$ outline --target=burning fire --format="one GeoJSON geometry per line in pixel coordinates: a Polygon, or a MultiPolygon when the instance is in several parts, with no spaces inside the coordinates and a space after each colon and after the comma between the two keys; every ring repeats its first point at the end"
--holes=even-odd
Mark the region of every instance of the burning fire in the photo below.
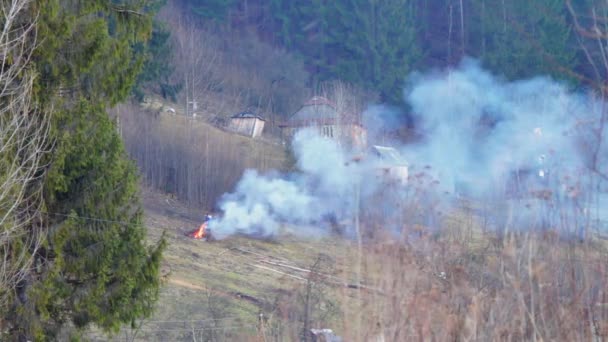
{"type": "Polygon", "coordinates": [[[205,220],[199,227],[199,228],[187,234],[190,238],[199,239],[204,239],[208,241],[213,239],[210,228],[209,227],[209,223],[212,219],[212,215],[206,215],[205,220]]]}
{"type": "Polygon", "coordinates": [[[206,232],[207,224],[209,223],[205,222],[202,224],[201,224],[199,228],[191,233],[190,236],[191,237],[195,239],[203,239],[207,237],[206,232]]]}

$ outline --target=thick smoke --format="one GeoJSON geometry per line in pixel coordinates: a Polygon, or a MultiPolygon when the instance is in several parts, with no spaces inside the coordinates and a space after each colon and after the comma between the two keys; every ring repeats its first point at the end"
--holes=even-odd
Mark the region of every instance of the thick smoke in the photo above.
{"type": "MultiPolygon", "coordinates": [[[[590,97],[570,92],[566,86],[545,77],[513,82],[507,82],[481,69],[476,61],[466,59],[457,69],[427,74],[415,74],[409,77],[404,96],[417,120],[418,141],[400,146],[380,135],[389,126],[394,129],[395,116],[390,109],[374,106],[364,113],[370,140],[369,144],[389,144],[399,149],[410,164],[410,179],[407,186],[396,186],[378,175],[378,160],[369,152],[360,160],[332,140],[320,136],[312,129],[300,131],[295,136],[292,144],[299,172],[287,175],[272,174],[263,175],[251,170],[246,172],[233,193],[225,195],[219,202],[224,217],[212,223],[214,234],[219,238],[236,233],[255,234],[259,236],[275,235],[285,225],[295,225],[300,233],[326,231],[333,217],[338,221],[358,215],[360,208],[379,208],[378,212],[399,220],[412,219],[404,216],[404,203],[410,201],[423,205],[417,212],[424,212],[430,198],[448,203],[458,196],[469,196],[483,201],[489,198],[507,198],[510,192],[549,189],[551,198],[558,198],[571,210],[586,211],[583,198],[589,202],[589,178],[583,183],[582,175],[589,175],[590,165],[589,150],[600,143],[589,130],[597,124],[597,111],[603,104],[590,97]],[[436,197],[413,198],[414,188],[421,186],[436,192],[436,197]]],[[[399,230],[399,223],[390,227],[399,230]]]]}
{"type": "MultiPolygon", "coordinates": [[[[423,138],[417,143],[402,147],[403,151],[414,166],[430,165],[432,175],[439,180],[441,189],[456,196],[469,198],[494,207],[491,216],[506,229],[554,228],[577,233],[589,228],[592,216],[602,219],[601,206],[600,178],[592,172],[593,150],[607,140],[596,132],[603,104],[591,96],[572,93],[566,86],[547,77],[541,77],[513,82],[506,82],[481,69],[476,61],[466,59],[457,69],[446,72],[411,76],[404,96],[419,119],[418,126],[423,138]],[[502,214],[497,213],[502,204],[502,214]]],[[[605,169],[606,165],[599,163],[596,168],[605,169]]]]}
{"type": "Polygon", "coordinates": [[[295,233],[307,234],[313,231],[317,235],[327,228],[329,218],[345,215],[353,210],[353,195],[360,178],[362,166],[350,162],[348,154],[334,141],[317,134],[316,130],[306,129],[296,133],[292,142],[293,152],[296,156],[299,172],[287,175],[270,174],[263,175],[251,170],[247,171],[237,185],[235,192],[224,196],[219,203],[224,216],[212,224],[214,235],[221,238],[236,233],[251,234],[257,236],[273,236],[286,224],[297,226],[295,233]]]}
{"type": "Polygon", "coordinates": [[[513,176],[512,172],[516,170],[533,170],[539,178],[544,178],[550,171],[565,170],[571,171],[585,167],[577,141],[578,134],[575,130],[579,123],[589,120],[592,115],[590,99],[570,93],[564,85],[545,77],[539,77],[523,81],[505,82],[482,70],[475,61],[467,60],[457,69],[449,72],[412,76],[405,96],[413,111],[420,118],[419,127],[424,137],[421,143],[404,148],[410,159],[416,162],[432,165],[447,190],[454,191],[461,182],[472,194],[479,195],[495,189],[497,184],[505,184],[506,178],[513,176]]]}

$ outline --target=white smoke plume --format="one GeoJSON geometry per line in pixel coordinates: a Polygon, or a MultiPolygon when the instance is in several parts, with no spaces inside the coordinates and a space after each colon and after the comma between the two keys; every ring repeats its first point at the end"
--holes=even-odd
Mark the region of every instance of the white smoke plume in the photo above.
{"type": "MultiPolygon", "coordinates": [[[[343,149],[333,141],[319,136],[312,130],[304,130],[296,134],[292,145],[299,172],[287,175],[272,174],[262,175],[254,171],[247,171],[232,194],[226,194],[219,202],[224,216],[212,224],[213,233],[221,238],[236,233],[254,234],[264,236],[276,234],[284,224],[298,226],[303,235],[315,227],[315,234],[328,228],[328,217],[349,218],[361,207],[375,207],[384,215],[406,221],[403,204],[412,199],[413,187],[420,185],[421,173],[429,174],[431,180],[421,185],[429,189],[435,187],[436,193],[452,200],[457,193],[483,200],[490,197],[504,197],[514,186],[512,180],[521,176],[520,171],[528,172],[524,176],[552,191],[552,195],[571,210],[586,211],[583,199],[588,202],[591,183],[599,186],[599,177],[588,178],[591,160],[600,160],[598,167],[606,171],[605,154],[598,154],[595,159],[589,156],[594,147],[607,142],[605,136],[594,135],[592,130],[598,126],[599,110],[604,104],[591,96],[573,93],[565,85],[544,77],[512,82],[505,81],[481,69],[475,60],[465,60],[458,68],[447,71],[410,75],[404,95],[418,121],[416,127],[422,138],[418,142],[397,146],[410,164],[410,183],[403,187],[388,186],[377,174],[377,161],[369,154],[359,162],[354,162],[352,152],[343,149]]],[[[375,133],[384,131],[382,125],[395,125],[390,109],[374,106],[363,114],[372,144],[387,142],[375,133]]],[[[432,202],[427,195],[423,204],[432,202]]],[[[399,229],[399,223],[390,228],[399,229]]]]}
{"type": "Polygon", "coordinates": [[[514,82],[504,82],[479,67],[478,63],[472,60],[465,60],[459,68],[449,72],[426,75],[413,75],[405,95],[414,112],[421,118],[419,128],[425,137],[420,144],[406,147],[408,154],[415,161],[432,165],[448,189],[453,189],[458,181],[466,182],[477,195],[493,188],[496,180],[504,178],[511,171],[528,168],[539,169],[543,167],[577,169],[584,166],[577,140],[576,128],[579,123],[589,120],[593,112],[590,98],[570,93],[566,86],[543,77],[514,82]]]}
{"type": "Polygon", "coordinates": [[[359,182],[362,165],[350,164],[348,154],[335,141],[319,136],[315,130],[308,129],[296,132],[292,145],[300,172],[287,175],[270,174],[262,175],[252,170],[246,171],[233,193],[224,195],[219,205],[224,216],[210,225],[214,235],[220,238],[237,233],[259,236],[274,236],[284,224],[297,225],[299,230],[294,232],[304,234],[313,231],[318,234],[327,228],[327,218],[331,216],[344,215],[352,210],[354,189],[359,182]]]}
{"type": "MultiPolygon", "coordinates": [[[[493,198],[508,204],[513,212],[508,214],[520,218],[517,229],[529,229],[535,227],[547,227],[573,231],[588,227],[592,215],[605,216],[601,211],[601,178],[592,172],[593,149],[606,143],[606,136],[596,134],[604,103],[589,94],[574,93],[565,85],[544,76],[526,80],[507,82],[481,69],[475,60],[465,60],[457,69],[444,72],[411,75],[405,97],[420,120],[418,127],[423,137],[420,142],[402,147],[410,162],[418,166],[431,165],[433,175],[438,179],[443,190],[487,203],[493,198]]],[[[606,171],[606,165],[599,158],[596,166],[606,171]]]]}

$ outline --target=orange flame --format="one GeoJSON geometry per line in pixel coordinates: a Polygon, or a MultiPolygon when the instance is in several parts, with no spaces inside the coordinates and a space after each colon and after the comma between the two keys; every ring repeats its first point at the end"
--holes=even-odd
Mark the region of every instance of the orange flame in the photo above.
{"type": "Polygon", "coordinates": [[[201,224],[199,228],[191,234],[191,237],[197,239],[202,239],[206,237],[206,233],[207,223],[206,221],[205,223],[201,224]]]}

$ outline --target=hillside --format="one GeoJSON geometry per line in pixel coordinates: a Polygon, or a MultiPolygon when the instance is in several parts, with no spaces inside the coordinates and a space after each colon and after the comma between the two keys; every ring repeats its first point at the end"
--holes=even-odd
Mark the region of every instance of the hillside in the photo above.
{"type": "MultiPolygon", "coordinates": [[[[331,267],[333,280],[347,283],[355,277],[348,272],[349,263],[347,257],[352,251],[351,242],[333,237],[295,238],[287,232],[278,240],[261,241],[238,236],[219,241],[208,242],[189,238],[185,234],[199,226],[204,213],[197,209],[188,207],[165,195],[147,189],[144,193],[144,201],[149,239],[154,242],[165,230],[169,244],[163,264],[164,284],[156,312],[152,318],[143,321],[135,340],[144,341],[186,341],[213,336],[220,340],[247,340],[260,335],[260,329],[268,329],[268,333],[277,334],[279,330],[287,337],[301,329],[300,317],[281,317],[281,305],[297,305],[296,297],[302,295],[308,280],[316,282],[304,269],[310,269],[320,257],[324,259],[323,271],[331,267]],[[264,324],[260,325],[260,312],[265,315],[264,324]]],[[[337,315],[325,322],[326,326],[317,328],[338,328],[343,324],[337,315]]],[[[328,296],[336,296],[344,289],[338,286],[329,286],[328,296]]]]}
{"type": "MultiPolygon", "coordinates": [[[[518,322],[508,319],[531,305],[549,320],[546,324],[562,324],[547,333],[577,336],[574,327],[578,324],[572,315],[586,302],[562,303],[558,300],[586,282],[598,284],[606,274],[606,244],[600,240],[581,244],[561,240],[550,232],[539,235],[516,235],[500,240],[486,228],[479,210],[466,205],[441,220],[442,234],[436,235],[426,227],[413,225],[408,242],[396,239],[392,236],[380,236],[359,246],[353,240],[332,236],[297,237],[292,233],[296,226],[284,226],[281,234],[273,239],[262,240],[239,236],[210,242],[188,238],[185,234],[198,227],[205,213],[198,208],[188,206],[162,193],[145,188],[143,194],[149,240],[156,241],[165,231],[169,244],[161,270],[164,280],[159,301],[153,317],[139,322],[136,330],[123,329],[119,336],[134,341],[181,341],[204,340],[227,341],[289,341],[299,339],[304,328],[328,328],[348,340],[382,338],[398,341],[430,336],[442,340],[461,335],[490,339],[501,335],[504,324],[514,329],[518,322]],[[535,291],[526,284],[530,280],[544,284],[543,297],[532,303],[513,301],[513,296],[530,296],[535,291]],[[497,320],[488,320],[489,315],[497,315],[497,320]],[[558,315],[547,316],[559,309],[558,315]]],[[[601,294],[588,294],[592,304],[590,313],[596,320],[598,337],[608,332],[608,321],[601,319],[604,306],[601,294]]],[[[106,340],[99,334],[98,340],[106,340]]]]}
{"type": "Polygon", "coordinates": [[[127,149],[130,155],[137,163],[146,183],[152,187],[170,194],[184,202],[200,208],[213,209],[219,197],[232,189],[246,169],[255,169],[263,171],[282,169],[289,167],[290,162],[287,150],[277,137],[264,137],[260,139],[253,139],[221,129],[209,122],[213,117],[211,113],[201,112],[195,117],[184,115],[184,107],[165,101],[156,100],[144,106],[131,104],[123,105],[117,110],[120,122],[120,129],[127,149]],[[170,107],[174,113],[165,110],[170,107]]]}
{"type": "MultiPolygon", "coordinates": [[[[289,341],[302,339],[303,332],[315,328],[329,328],[347,340],[369,340],[380,338],[397,341],[429,338],[447,340],[463,337],[481,340],[502,339],[505,335],[518,341],[524,334],[576,340],[586,336],[601,337],[608,333],[608,322],[605,318],[605,292],[595,290],[605,288],[608,256],[605,242],[592,235],[582,240],[573,225],[583,217],[568,206],[537,196],[470,201],[441,193],[429,166],[410,165],[407,188],[388,186],[368,174],[360,184],[379,186],[371,197],[362,200],[359,235],[339,237],[295,234],[307,226],[297,224],[300,212],[282,218],[278,235],[260,240],[243,236],[230,236],[224,240],[208,242],[191,239],[185,235],[199,226],[208,207],[197,205],[190,196],[194,175],[212,183],[231,171],[235,183],[247,164],[249,155],[274,156],[281,146],[228,133],[192,118],[176,114],[128,111],[129,118],[146,129],[133,142],[156,148],[176,145],[179,149],[141,154],[184,167],[184,194],[178,195],[147,188],[143,193],[149,239],[154,242],[166,231],[169,244],[163,265],[164,285],[155,314],[133,331],[123,329],[123,333],[142,341],[187,340],[256,340],[289,341]],[[204,149],[194,141],[207,142],[221,162],[210,169],[217,173],[207,178],[198,173],[204,163],[196,164],[204,149]],[[547,227],[540,214],[549,219],[555,217],[561,226],[547,227]],[[585,311],[593,325],[584,325],[576,318],[585,311]],[[521,321],[511,317],[527,317],[528,327],[522,332],[521,321]],[[543,332],[533,330],[535,325],[542,326],[543,332]]],[[[329,179],[330,190],[353,184],[344,181],[350,169],[332,159],[335,155],[327,144],[317,145],[311,137],[314,153],[308,155],[310,164],[301,166],[322,179],[306,190],[313,194],[329,179]]],[[[270,193],[263,191],[253,197],[264,206],[278,205],[266,202],[268,197],[279,198],[278,204],[298,202],[299,192],[290,192],[294,198],[283,196],[282,187],[271,188],[270,193]]],[[[305,178],[271,177],[257,179],[265,190],[266,181],[308,186],[305,178]]],[[[333,192],[328,191],[313,199],[330,207],[333,192]]],[[[225,191],[232,191],[234,185],[223,183],[224,190],[213,197],[216,201],[225,191]]],[[[247,193],[240,193],[240,201],[248,203],[247,193]]],[[[588,228],[590,235],[597,226],[590,222],[588,228]]],[[[137,126],[123,119],[123,127],[137,126]]],[[[163,164],[150,168],[153,174],[163,164]]],[[[473,185],[484,184],[478,178],[473,185]]]]}

